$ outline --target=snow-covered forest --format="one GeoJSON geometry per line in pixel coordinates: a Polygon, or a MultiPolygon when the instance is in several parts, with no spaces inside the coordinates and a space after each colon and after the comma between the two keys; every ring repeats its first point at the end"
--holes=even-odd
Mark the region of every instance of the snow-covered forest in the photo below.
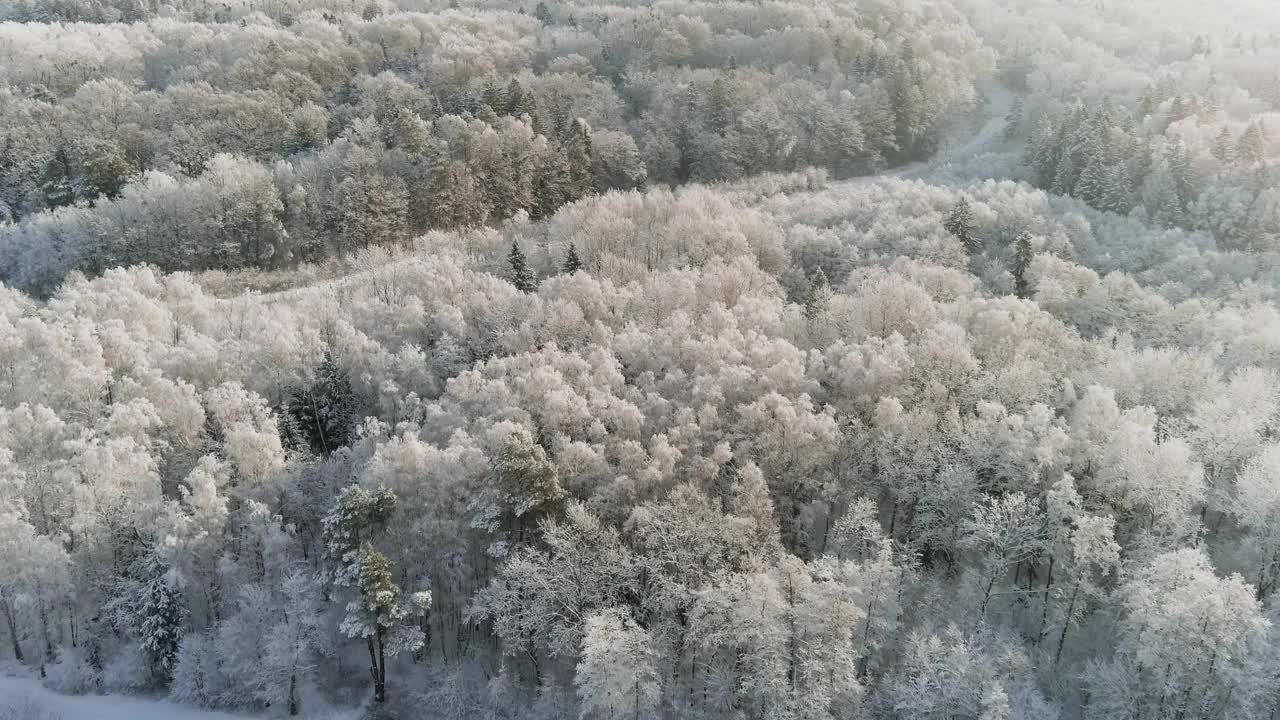
{"type": "Polygon", "coordinates": [[[491,720],[1274,720],[1280,713],[1280,16],[1273,0],[600,0],[7,0],[0,15],[0,719],[172,716],[491,720]]]}

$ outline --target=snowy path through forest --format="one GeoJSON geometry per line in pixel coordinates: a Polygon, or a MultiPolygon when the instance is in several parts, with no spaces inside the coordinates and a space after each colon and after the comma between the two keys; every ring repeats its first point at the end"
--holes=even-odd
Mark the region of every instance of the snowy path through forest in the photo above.
{"type": "Polygon", "coordinates": [[[987,91],[985,112],[986,118],[980,129],[967,141],[957,147],[943,147],[940,153],[928,164],[944,164],[954,159],[958,159],[988,151],[1001,141],[1007,117],[1014,101],[1014,95],[1006,88],[1000,85],[994,85],[987,91]]]}
{"type": "Polygon", "coordinates": [[[856,177],[829,183],[828,188],[846,188],[880,181],[888,178],[911,179],[929,178],[933,181],[934,170],[948,166],[953,161],[990,151],[1001,141],[1006,118],[1013,104],[1014,94],[1001,85],[994,85],[987,90],[983,122],[977,131],[965,138],[963,132],[953,133],[935,155],[929,158],[890,169],[882,173],[856,177]]]}

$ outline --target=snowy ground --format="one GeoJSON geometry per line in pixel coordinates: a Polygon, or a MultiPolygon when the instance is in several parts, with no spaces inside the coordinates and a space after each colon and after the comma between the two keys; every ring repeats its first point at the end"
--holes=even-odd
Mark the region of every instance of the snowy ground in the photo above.
{"type": "MultiPolygon", "coordinates": [[[[29,700],[33,702],[19,704],[29,707],[36,707],[49,713],[48,720],[256,720],[252,716],[206,711],[176,704],[164,700],[114,695],[104,696],[62,696],[41,687],[36,679],[0,676],[0,720],[33,720],[27,717],[5,715],[5,707],[17,700],[29,700]]],[[[342,715],[326,715],[326,720],[350,720],[351,713],[350,717],[342,715]]]]}
{"type": "Polygon", "coordinates": [[[51,712],[51,717],[63,720],[246,720],[246,716],[239,716],[222,713],[203,711],[177,705],[166,701],[124,696],[61,696],[41,687],[37,680],[28,678],[0,677],[0,707],[17,698],[28,698],[34,701],[34,705],[51,712]]]}

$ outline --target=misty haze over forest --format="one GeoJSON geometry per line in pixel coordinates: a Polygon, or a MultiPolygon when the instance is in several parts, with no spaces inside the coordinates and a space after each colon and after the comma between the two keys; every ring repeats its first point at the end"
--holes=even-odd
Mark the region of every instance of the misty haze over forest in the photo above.
{"type": "Polygon", "coordinates": [[[474,720],[1277,720],[1280,706],[1280,4],[1257,0],[0,0],[0,720],[474,720]]]}

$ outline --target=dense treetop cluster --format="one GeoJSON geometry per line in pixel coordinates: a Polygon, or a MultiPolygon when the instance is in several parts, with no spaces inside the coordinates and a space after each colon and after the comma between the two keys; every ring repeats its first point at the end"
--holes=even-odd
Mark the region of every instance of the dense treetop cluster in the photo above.
{"type": "MultiPolygon", "coordinates": [[[[70,269],[96,274],[109,267],[145,262],[167,270],[278,268],[378,244],[394,244],[426,231],[478,225],[524,214],[537,219],[589,193],[656,183],[710,181],[821,165],[840,177],[924,157],[937,145],[947,114],[972,106],[977,75],[989,72],[993,56],[947,2],[845,6],[685,4],[576,6],[507,4],[423,12],[379,5],[325,9],[283,3],[239,6],[205,3],[127,23],[0,24],[0,148],[0,216],[13,224],[0,231],[0,277],[15,286],[48,293],[70,269]]],[[[13,7],[16,19],[104,20],[135,15],[134,3],[57,3],[13,7]]]]}
{"type": "Polygon", "coordinates": [[[846,3],[467,4],[398,3],[25,0],[4,9],[0,51],[35,57],[30,64],[0,63],[0,190],[9,220],[0,233],[0,447],[0,652],[62,692],[159,692],[193,706],[315,717],[331,704],[401,717],[570,718],[1267,720],[1280,704],[1280,267],[1268,85],[1250,80],[1277,48],[1253,0],[1233,0],[1218,22],[1178,4],[1023,1],[999,11],[978,0],[846,3]]]}

